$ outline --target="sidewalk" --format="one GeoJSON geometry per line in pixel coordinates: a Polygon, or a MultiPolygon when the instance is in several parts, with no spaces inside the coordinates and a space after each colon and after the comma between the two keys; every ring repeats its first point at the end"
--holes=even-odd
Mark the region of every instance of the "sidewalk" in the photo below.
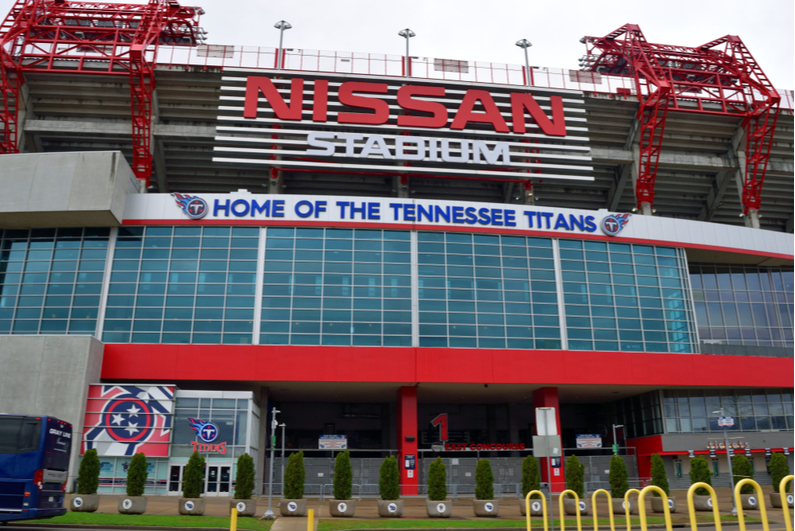
{"type": "MultiPolygon", "coordinates": [[[[162,515],[178,515],[178,497],[174,496],[149,496],[148,501],[147,514],[162,515]]],[[[302,531],[306,529],[307,523],[306,518],[279,518],[279,498],[272,498],[272,509],[278,518],[272,531],[302,531]]],[[[499,500],[499,513],[498,520],[523,520],[520,511],[520,500],[516,497],[506,497],[499,500]]],[[[496,518],[480,518],[474,516],[471,498],[460,498],[453,501],[453,520],[493,520],[496,518]]],[[[404,518],[414,519],[427,517],[424,497],[404,498],[404,518]]],[[[205,516],[230,516],[229,502],[230,498],[216,497],[207,497],[205,516]]],[[[379,519],[377,511],[377,500],[373,498],[365,498],[356,503],[356,513],[353,519],[379,519]]],[[[315,498],[309,498],[307,508],[315,509],[315,519],[330,519],[328,497],[322,502],[315,498]]],[[[98,512],[115,514],[118,510],[119,495],[102,495],[98,512]]],[[[670,492],[677,498],[678,512],[673,515],[675,521],[687,521],[686,490],[670,492]]],[[[727,486],[716,490],[721,515],[729,514],[731,510],[730,492],[727,486]]],[[[770,508],[767,494],[772,487],[762,487],[765,494],[765,505],[769,521],[784,523],[783,508],[774,509],[770,508]]],[[[597,508],[599,518],[608,518],[608,510],[605,496],[599,495],[597,508]]],[[[268,508],[268,497],[257,497],[257,516],[261,517],[268,508]]],[[[745,511],[746,517],[761,518],[761,510],[745,511]]],[[[555,495],[553,512],[555,519],[559,518],[559,503],[555,495]]],[[[649,496],[646,501],[647,515],[663,516],[651,511],[649,496]]],[[[706,516],[712,513],[698,513],[706,516]]],[[[793,514],[792,508],[790,514],[791,518],[793,514]]]]}

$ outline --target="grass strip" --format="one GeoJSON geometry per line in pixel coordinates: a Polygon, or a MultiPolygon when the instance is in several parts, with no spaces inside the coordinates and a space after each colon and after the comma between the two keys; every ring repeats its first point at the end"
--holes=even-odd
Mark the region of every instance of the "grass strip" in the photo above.
{"type": "MultiPolygon", "coordinates": [[[[202,516],[161,515],[133,515],[98,513],[70,512],[65,515],[44,520],[30,521],[34,523],[71,524],[80,525],[111,526],[127,526],[164,527],[221,528],[229,529],[230,523],[230,517],[202,516]]],[[[238,522],[238,528],[255,531],[268,531],[273,523],[269,521],[259,520],[255,518],[239,517],[238,522]]]]}

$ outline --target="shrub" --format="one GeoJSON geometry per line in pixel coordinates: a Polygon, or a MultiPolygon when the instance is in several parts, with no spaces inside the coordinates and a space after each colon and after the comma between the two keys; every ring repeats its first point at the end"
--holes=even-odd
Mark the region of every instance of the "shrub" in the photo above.
{"type": "MultiPolygon", "coordinates": [[[[790,471],[786,456],[781,453],[773,453],[769,463],[769,469],[774,490],[774,492],[779,493],[779,488],[781,480],[785,477],[790,474],[790,471]]],[[[791,481],[786,488],[788,492],[792,490],[793,485],[791,481]]]]}
{"type": "MultiPolygon", "coordinates": [[[[659,454],[653,454],[651,458],[652,467],[651,468],[651,484],[662,489],[666,496],[670,496],[669,485],[663,460],[659,454]]],[[[660,497],[660,496],[656,491],[652,491],[653,496],[660,497]]]]}
{"type": "Polygon", "coordinates": [[[238,457],[234,496],[235,499],[250,499],[254,488],[254,484],[255,474],[253,458],[246,453],[238,457]]]}
{"type": "Polygon", "coordinates": [[[84,454],[79,467],[77,492],[78,494],[89,495],[97,493],[99,482],[100,464],[96,449],[89,449],[84,454]]]}
{"type": "MultiPolygon", "coordinates": [[[[540,475],[538,463],[534,456],[528,456],[523,459],[522,466],[522,498],[525,498],[530,491],[536,490],[540,490],[540,475]]],[[[530,498],[540,498],[540,494],[533,494],[530,498]]]]}
{"type": "Polygon", "coordinates": [[[381,499],[386,500],[395,500],[399,499],[399,470],[397,461],[394,456],[388,456],[383,462],[380,468],[379,491],[381,499]]]}
{"type": "MultiPolygon", "coordinates": [[[[711,486],[711,473],[706,459],[702,456],[690,460],[690,470],[689,474],[691,485],[700,482],[704,482],[711,486]]],[[[695,494],[702,496],[709,495],[709,491],[701,486],[700,488],[696,489],[695,494]]]]}
{"type": "Polygon", "coordinates": [[[435,461],[430,464],[428,476],[428,499],[434,501],[441,501],[447,499],[446,478],[446,468],[440,457],[437,457],[435,461]]]}
{"type": "Polygon", "coordinates": [[[623,499],[625,494],[629,490],[627,469],[623,458],[614,455],[611,458],[609,474],[609,479],[611,494],[612,498],[619,498],[623,499]]]}
{"type": "MultiPolygon", "coordinates": [[[[583,499],[584,495],[584,466],[579,461],[576,455],[571,455],[566,461],[565,473],[566,475],[566,484],[567,488],[575,492],[580,499],[583,499]]],[[[573,498],[572,494],[567,494],[567,498],[573,498]]]]}
{"type": "Polygon", "coordinates": [[[347,500],[351,499],[352,481],[352,471],[349,451],[345,450],[337,455],[335,461],[333,485],[333,495],[335,500],[347,500]]]}
{"type": "Polygon", "coordinates": [[[204,474],[205,458],[194,451],[189,459],[184,471],[183,486],[183,497],[188,498],[200,498],[204,480],[204,474]]]}
{"type": "Polygon", "coordinates": [[[494,499],[494,491],[493,486],[494,478],[491,466],[489,461],[485,459],[482,459],[477,462],[475,478],[476,482],[475,496],[477,500],[490,500],[494,499]]]}
{"type": "Polygon", "coordinates": [[[130,463],[127,471],[126,492],[127,496],[143,496],[148,473],[148,464],[146,460],[145,454],[141,452],[134,455],[130,463]]]}
{"type": "MultiPolygon", "coordinates": [[[[740,480],[748,478],[753,479],[754,474],[751,462],[743,455],[737,455],[733,457],[732,464],[733,484],[735,487],[740,480]]],[[[741,488],[740,494],[753,494],[754,490],[753,486],[749,484],[745,484],[741,488]]]]}
{"type": "Polygon", "coordinates": [[[299,451],[290,455],[288,461],[285,472],[284,483],[284,497],[287,499],[302,499],[304,491],[305,472],[303,451],[299,451]]]}

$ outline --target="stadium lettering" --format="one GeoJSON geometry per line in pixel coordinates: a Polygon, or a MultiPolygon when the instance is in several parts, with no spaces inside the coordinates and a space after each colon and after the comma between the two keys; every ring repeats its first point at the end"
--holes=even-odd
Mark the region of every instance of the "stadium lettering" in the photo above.
{"type": "MultiPolygon", "coordinates": [[[[390,116],[389,103],[385,100],[372,95],[387,94],[389,86],[385,83],[349,81],[340,85],[337,94],[337,101],[348,108],[365,110],[369,112],[340,111],[337,115],[337,122],[342,124],[380,125],[388,122],[390,116]]],[[[289,105],[271,80],[267,77],[249,76],[247,80],[244,108],[244,117],[253,119],[257,117],[260,93],[265,97],[277,118],[282,120],[299,121],[303,119],[304,103],[304,78],[291,79],[289,105]]],[[[443,103],[414,98],[419,97],[441,98],[446,96],[446,88],[421,85],[406,85],[397,90],[397,103],[404,111],[418,111],[424,115],[398,114],[396,122],[398,126],[438,129],[447,127],[449,119],[448,110],[443,103]]],[[[510,96],[511,108],[511,122],[514,133],[522,134],[526,132],[525,118],[527,113],[545,135],[566,137],[566,129],[563,102],[560,96],[550,96],[551,118],[544,112],[531,94],[522,92],[511,92],[510,96]]],[[[490,93],[479,89],[469,89],[465,93],[449,127],[454,130],[463,130],[471,124],[489,124],[496,132],[509,133],[510,129],[490,93]]],[[[328,80],[315,80],[312,98],[312,121],[323,123],[328,122],[328,80]]]]}
{"type": "Polygon", "coordinates": [[[204,452],[213,452],[222,454],[226,454],[226,441],[218,444],[209,444],[194,442],[192,440],[191,444],[193,448],[193,451],[204,452]]]}
{"type": "Polygon", "coordinates": [[[525,449],[525,443],[483,443],[457,444],[449,443],[445,445],[445,451],[500,451],[523,450],[525,449]]]}

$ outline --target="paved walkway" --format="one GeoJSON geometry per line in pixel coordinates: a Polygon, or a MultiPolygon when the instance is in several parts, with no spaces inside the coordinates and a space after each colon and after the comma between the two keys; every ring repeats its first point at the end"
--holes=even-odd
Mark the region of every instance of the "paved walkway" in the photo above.
{"type": "MultiPolygon", "coordinates": [[[[147,514],[170,515],[178,514],[178,497],[166,496],[150,496],[148,500],[147,514]]],[[[287,517],[279,517],[278,498],[273,498],[272,503],[272,510],[278,516],[272,531],[303,531],[307,529],[307,518],[287,517]]],[[[500,500],[498,520],[522,520],[520,509],[520,501],[515,497],[507,497],[500,500]]],[[[404,498],[404,518],[410,519],[427,518],[425,498],[404,498]]],[[[471,498],[460,498],[453,501],[453,520],[480,520],[484,518],[474,517],[471,498]]],[[[219,498],[207,497],[205,516],[230,516],[229,498],[219,498]]],[[[376,499],[367,498],[357,502],[356,513],[353,519],[379,519],[376,499]]],[[[307,499],[307,507],[314,509],[316,520],[333,518],[329,513],[329,500],[321,501],[315,498],[307,499]]],[[[672,491],[672,495],[677,498],[678,511],[674,516],[674,521],[687,522],[686,491],[672,491]]],[[[102,495],[98,512],[109,513],[117,513],[119,495],[102,495]]],[[[728,487],[716,489],[721,514],[727,514],[731,511],[730,493],[728,487]]],[[[768,518],[772,522],[784,523],[783,510],[770,508],[767,494],[770,490],[769,486],[763,487],[768,518]]],[[[608,513],[605,496],[600,496],[598,508],[599,518],[607,517],[608,513]]],[[[258,497],[257,515],[262,516],[268,508],[267,497],[258,497]]],[[[744,512],[748,516],[759,518],[761,513],[759,510],[744,512]]],[[[558,518],[558,504],[556,496],[554,510],[555,518],[558,518]]],[[[647,513],[652,516],[650,502],[647,498],[647,513]]],[[[791,517],[794,511],[790,510],[791,517]]]]}

